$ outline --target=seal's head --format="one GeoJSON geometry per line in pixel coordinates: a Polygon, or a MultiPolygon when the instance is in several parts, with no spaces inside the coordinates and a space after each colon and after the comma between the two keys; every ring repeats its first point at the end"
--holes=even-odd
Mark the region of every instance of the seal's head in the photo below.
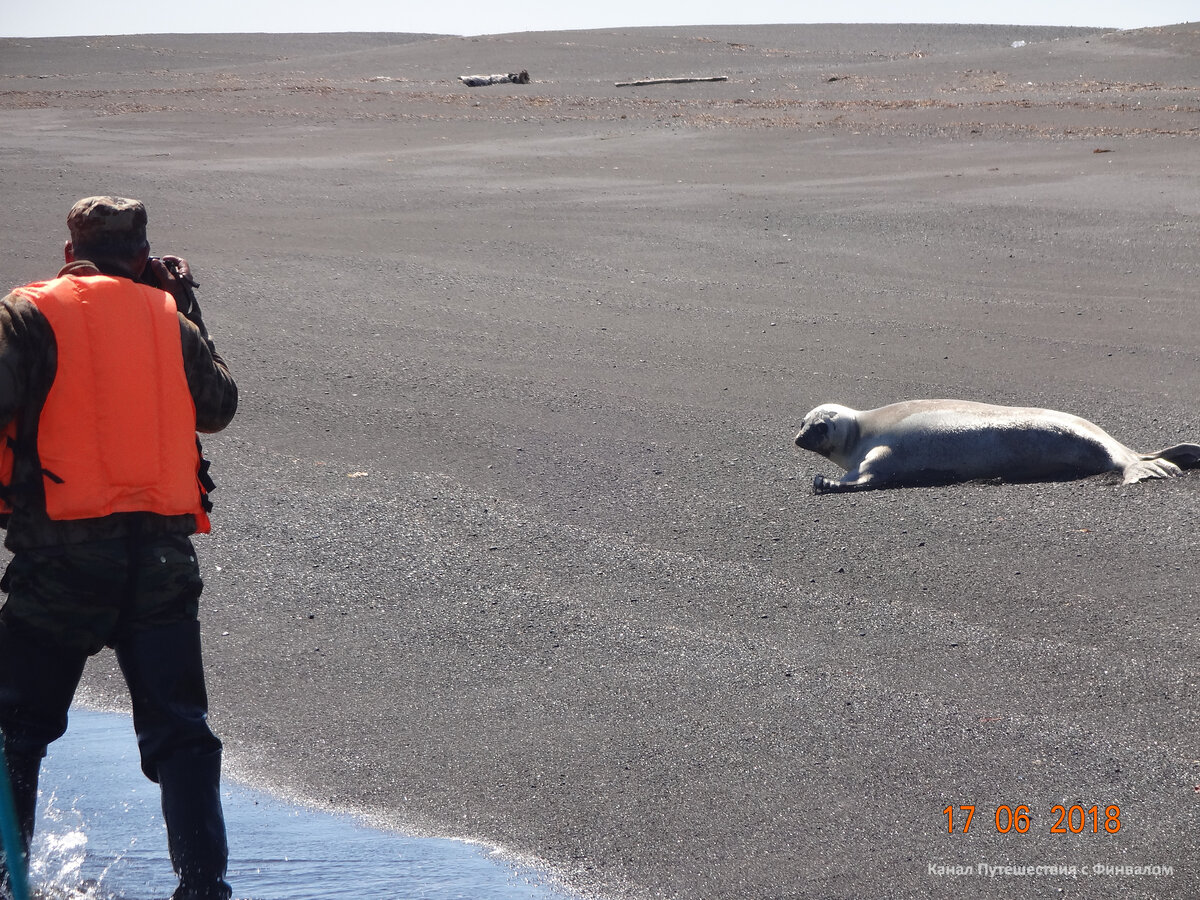
{"type": "Polygon", "coordinates": [[[828,458],[840,457],[843,453],[857,438],[856,414],[854,410],[837,404],[823,404],[813,409],[805,416],[800,429],[795,438],[795,443],[798,447],[815,452],[828,458]]]}
{"type": "Polygon", "coordinates": [[[138,200],[108,196],[95,196],[79,200],[68,213],[67,224],[71,237],[68,246],[69,257],[80,260],[85,259],[95,262],[105,262],[126,267],[149,249],[146,231],[147,215],[144,205],[138,200]]]}

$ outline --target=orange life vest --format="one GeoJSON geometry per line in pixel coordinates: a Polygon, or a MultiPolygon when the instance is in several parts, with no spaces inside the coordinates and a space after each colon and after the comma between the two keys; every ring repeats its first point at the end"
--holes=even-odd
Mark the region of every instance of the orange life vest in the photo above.
{"type": "MultiPolygon", "coordinates": [[[[37,452],[43,475],[47,515],[53,520],[85,519],[125,512],[149,512],[164,515],[195,515],[197,532],[210,531],[200,479],[201,458],[195,432],[195,409],[184,371],[179,321],[173,297],[164,291],[106,275],[67,276],[17,289],[16,293],[34,303],[51,325],[57,345],[57,368],[38,423],[37,452]]],[[[0,477],[11,476],[11,461],[0,460],[0,477]]],[[[7,439],[0,452],[9,451],[7,439]]]]}

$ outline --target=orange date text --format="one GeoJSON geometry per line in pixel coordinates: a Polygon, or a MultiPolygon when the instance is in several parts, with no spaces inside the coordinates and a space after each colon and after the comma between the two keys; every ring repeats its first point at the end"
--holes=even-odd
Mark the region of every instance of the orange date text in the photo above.
{"type": "Polygon", "coordinates": [[[985,814],[976,819],[976,805],[947,806],[942,812],[946,819],[947,833],[968,834],[973,825],[978,829],[980,821],[1002,834],[1014,833],[1023,834],[1038,826],[1047,826],[1050,834],[1116,834],[1122,828],[1120,807],[1114,804],[1101,808],[1098,804],[1087,807],[1082,804],[1067,805],[1059,804],[1053,806],[1049,817],[1044,822],[1036,823],[1028,805],[998,805],[990,817],[985,814]]]}

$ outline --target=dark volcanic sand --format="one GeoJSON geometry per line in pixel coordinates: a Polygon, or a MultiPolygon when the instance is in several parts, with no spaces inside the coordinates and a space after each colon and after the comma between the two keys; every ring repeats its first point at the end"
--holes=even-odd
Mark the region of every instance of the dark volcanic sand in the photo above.
{"type": "MultiPolygon", "coordinates": [[[[55,272],[70,203],[106,191],[146,200],[156,249],[192,259],[208,320],[243,389],[239,419],[207,443],[220,485],[215,534],[198,540],[208,586],[203,612],[214,719],[235,772],[317,803],[373,811],[402,826],[484,839],[544,860],[573,883],[618,898],[1194,897],[1200,895],[1200,635],[1196,623],[1200,475],[1122,488],[1111,477],[1042,485],[981,484],[814,498],[810,479],[833,466],[790,445],[802,413],[823,400],[867,407],[912,397],[945,396],[1073,410],[1140,450],[1200,437],[1200,25],[1125,33],[997,27],[708,27],[451,38],[380,35],[73,38],[0,41],[1,277],[13,285],[55,272]],[[979,865],[1172,866],[1172,875],[946,877],[935,867],[979,865]],[[1052,834],[1057,804],[1100,807],[1099,833],[1052,834]],[[466,89],[457,75],[522,70],[535,83],[466,89]],[[728,82],[617,88],[616,80],[723,73],[728,82]],[[1029,832],[997,833],[999,805],[1030,808],[1029,832]],[[977,807],[970,833],[947,834],[947,805],[977,807]],[[1120,805],[1120,832],[1106,834],[1103,809],[1120,805]]],[[[105,701],[123,693],[108,655],[90,668],[89,696],[105,701]]]]}

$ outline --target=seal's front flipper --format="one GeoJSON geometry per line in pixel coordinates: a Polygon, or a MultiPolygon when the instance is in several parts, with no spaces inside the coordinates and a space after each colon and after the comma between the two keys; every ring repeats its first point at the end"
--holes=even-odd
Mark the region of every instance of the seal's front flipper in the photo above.
{"type": "Polygon", "coordinates": [[[814,477],[813,486],[813,493],[819,495],[829,493],[839,493],[869,490],[880,486],[878,480],[869,475],[860,475],[856,470],[846,474],[841,480],[837,481],[830,480],[819,474],[814,477]]]}

